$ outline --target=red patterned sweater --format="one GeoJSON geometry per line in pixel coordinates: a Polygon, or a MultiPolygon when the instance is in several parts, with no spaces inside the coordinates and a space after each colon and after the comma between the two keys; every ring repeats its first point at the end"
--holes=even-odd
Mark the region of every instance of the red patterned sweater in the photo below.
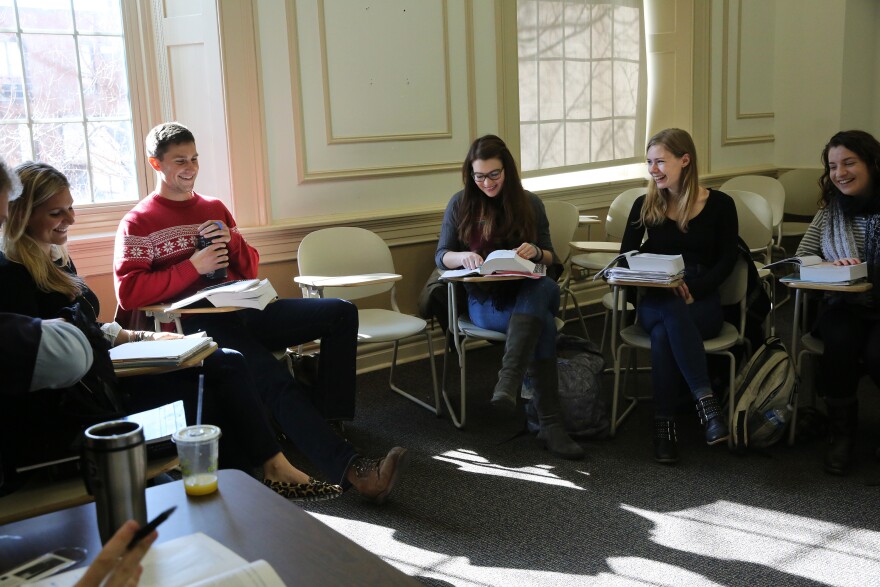
{"type": "Polygon", "coordinates": [[[207,220],[220,220],[230,228],[228,280],[251,279],[257,276],[259,254],[241,235],[231,214],[220,200],[193,193],[193,198],[185,201],[175,201],[153,194],[142,200],[121,220],[116,236],[114,258],[115,288],[118,302],[123,309],[132,310],[150,304],[178,299],[190,295],[200,289],[216,283],[199,275],[189,258],[196,252],[197,228],[207,220]]]}

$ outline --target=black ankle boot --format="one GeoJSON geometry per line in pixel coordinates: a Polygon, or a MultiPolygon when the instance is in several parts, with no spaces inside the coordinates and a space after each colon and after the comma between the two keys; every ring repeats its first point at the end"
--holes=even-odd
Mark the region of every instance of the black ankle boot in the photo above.
{"type": "Polygon", "coordinates": [[[846,475],[853,465],[855,454],[858,419],[858,405],[856,399],[836,400],[828,398],[826,401],[830,424],[829,446],[824,459],[824,468],[827,473],[835,475],[846,475]]]}
{"type": "Polygon", "coordinates": [[[655,419],[654,447],[654,457],[657,462],[668,464],[675,464],[678,460],[677,440],[674,420],[662,419],[655,419]]]}
{"type": "Polygon", "coordinates": [[[710,394],[696,400],[697,411],[701,422],[705,427],[705,437],[708,445],[714,445],[728,440],[729,436],[729,430],[726,418],[714,395],[710,394]]]}

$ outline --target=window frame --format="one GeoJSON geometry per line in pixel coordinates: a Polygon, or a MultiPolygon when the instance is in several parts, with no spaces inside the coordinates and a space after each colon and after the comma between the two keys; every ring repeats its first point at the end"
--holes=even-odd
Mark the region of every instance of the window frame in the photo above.
{"type": "MultiPolygon", "coordinates": [[[[519,89],[519,71],[517,7],[515,2],[509,3],[498,1],[496,5],[496,21],[499,34],[499,56],[498,83],[504,103],[500,115],[500,127],[508,145],[518,158],[521,151],[522,140],[520,132],[519,89]]],[[[633,156],[629,158],[564,166],[535,170],[521,171],[522,179],[553,178],[570,174],[574,177],[583,176],[579,172],[588,172],[619,168],[636,164],[644,164],[644,159],[637,149],[633,156]]],[[[648,113],[648,85],[647,34],[645,23],[647,6],[645,0],[637,0],[641,3],[640,16],[640,58],[644,64],[639,73],[640,82],[639,105],[636,116],[636,130],[646,132],[648,113]]]]}

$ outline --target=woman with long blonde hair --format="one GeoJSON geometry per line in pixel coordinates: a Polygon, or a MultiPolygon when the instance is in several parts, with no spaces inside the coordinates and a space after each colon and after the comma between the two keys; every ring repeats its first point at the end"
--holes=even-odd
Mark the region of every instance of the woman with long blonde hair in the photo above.
{"type": "Polygon", "coordinates": [[[724,323],[718,287],[732,271],[737,257],[738,222],[735,204],[728,194],[700,186],[696,150],[691,136],[684,130],[672,128],[657,133],[647,142],[646,157],[650,178],[646,194],[636,200],[630,213],[620,252],[635,250],[661,254],[681,254],[686,265],[683,284],[671,290],[650,288],[638,303],[638,319],[651,339],[652,377],[655,411],[654,451],[656,461],[664,463],[677,463],[678,455],[674,418],[678,396],[684,382],[696,404],[698,414],[705,427],[706,442],[711,445],[726,441],[729,436],[725,415],[712,391],[703,340],[716,336],[724,323]]]}

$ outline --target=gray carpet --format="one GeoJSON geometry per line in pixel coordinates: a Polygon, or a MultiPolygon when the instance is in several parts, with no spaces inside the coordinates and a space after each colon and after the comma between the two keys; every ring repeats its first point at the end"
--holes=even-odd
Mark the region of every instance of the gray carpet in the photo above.
{"type": "MultiPolygon", "coordinates": [[[[368,454],[379,455],[395,444],[408,447],[411,459],[405,474],[388,503],[380,507],[363,502],[353,491],[334,501],[304,506],[309,512],[426,585],[487,586],[532,585],[680,585],[735,586],[880,585],[880,467],[873,452],[880,443],[880,407],[875,388],[865,380],[860,391],[862,428],[858,469],[846,478],[826,476],[821,469],[823,443],[818,437],[737,457],[722,447],[706,447],[695,415],[689,408],[678,417],[681,459],[677,466],[662,466],[652,460],[650,403],[641,404],[612,440],[585,441],[588,461],[570,463],[551,456],[526,435],[509,440],[512,426],[492,420],[486,403],[495,380],[501,349],[493,346],[469,354],[469,410],[467,428],[459,432],[446,417],[437,418],[387,389],[387,370],[359,376],[358,418],[347,427],[348,437],[368,454]]],[[[429,373],[426,360],[405,366],[400,374],[404,388],[429,390],[429,373]]],[[[787,344],[792,303],[780,308],[779,333],[787,344]]],[[[592,318],[588,326],[596,340],[601,332],[602,318],[592,318]]],[[[368,577],[352,578],[352,584],[371,585],[368,577]]],[[[646,378],[638,383],[642,391],[650,388],[646,378]]],[[[577,334],[579,329],[570,324],[565,331],[577,334]]],[[[605,376],[609,398],[612,376],[605,376]]]]}

